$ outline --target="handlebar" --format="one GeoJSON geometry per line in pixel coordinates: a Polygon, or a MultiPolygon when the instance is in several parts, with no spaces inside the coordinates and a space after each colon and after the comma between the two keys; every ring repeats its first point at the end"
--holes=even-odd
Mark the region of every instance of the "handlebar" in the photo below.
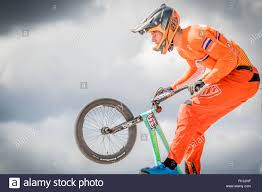
{"type": "Polygon", "coordinates": [[[163,89],[158,89],[153,99],[152,100],[152,106],[155,107],[155,108],[158,113],[161,112],[162,109],[160,105],[159,104],[169,98],[182,91],[189,88],[187,87],[189,86],[184,86],[186,87],[183,87],[179,89],[175,90],[171,90],[164,92],[161,92],[163,89]],[[161,93],[159,93],[160,91],[161,93]]]}

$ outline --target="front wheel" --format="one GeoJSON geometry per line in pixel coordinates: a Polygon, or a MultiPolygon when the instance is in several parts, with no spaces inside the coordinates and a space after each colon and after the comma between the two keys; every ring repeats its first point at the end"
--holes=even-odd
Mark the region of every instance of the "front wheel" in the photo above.
{"type": "Polygon", "coordinates": [[[79,114],[76,122],[75,133],[76,141],[81,152],[89,159],[95,162],[103,164],[108,164],[116,162],[126,157],[133,147],[136,139],[137,130],[136,125],[118,132],[110,134],[105,134],[103,130],[114,127],[124,122],[132,120],[134,117],[130,110],[122,103],[116,100],[106,98],[96,100],[85,106],[79,114]]]}

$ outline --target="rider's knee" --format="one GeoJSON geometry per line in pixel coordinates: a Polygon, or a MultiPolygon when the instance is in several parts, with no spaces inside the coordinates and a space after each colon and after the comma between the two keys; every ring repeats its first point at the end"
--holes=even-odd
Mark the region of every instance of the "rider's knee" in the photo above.
{"type": "Polygon", "coordinates": [[[179,112],[178,114],[180,114],[177,116],[182,117],[186,117],[192,113],[191,110],[192,106],[188,104],[183,103],[183,104],[180,105],[179,112]]]}
{"type": "Polygon", "coordinates": [[[194,109],[192,105],[192,101],[190,100],[185,101],[182,105],[181,103],[180,108],[178,114],[178,119],[179,121],[183,121],[187,119],[192,118],[194,115],[194,109]]]}

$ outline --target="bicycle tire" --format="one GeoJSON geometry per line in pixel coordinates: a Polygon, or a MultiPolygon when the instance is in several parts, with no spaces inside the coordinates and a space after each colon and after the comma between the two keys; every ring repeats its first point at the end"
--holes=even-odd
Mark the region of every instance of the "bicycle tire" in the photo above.
{"type": "Polygon", "coordinates": [[[137,134],[137,129],[136,125],[132,126],[133,127],[128,128],[128,139],[126,144],[117,152],[113,154],[108,155],[100,154],[92,150],[87,144],[84,137],[83,132],[83,126],[85,118],[86,115],[93,109],[98,106],[108,106],[113,107],[119,111],[122,114],[126,121],[132,120],[134,117],[133,115],[126,105],[125,105],[121,102],[113,99],[107,98],[103,98],[94,101],[85,106],[81,111],[78,116],[76,121],[75,130],[75,138],[78,146],[83,155],[90,160],[91,160],[97,163],[104,164],[109,164],[117,162],[124,158],[129,154],[133,147],[135,143],[137,134]],[[117,106],[121,106],[123,110],[119,110],[117,106]]]}

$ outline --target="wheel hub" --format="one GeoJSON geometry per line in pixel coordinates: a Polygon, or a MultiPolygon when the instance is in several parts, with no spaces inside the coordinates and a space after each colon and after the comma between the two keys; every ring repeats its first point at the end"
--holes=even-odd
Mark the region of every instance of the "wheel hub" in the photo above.
{"type": "Polygon", "coordinates": [[[102,127],[101,129],[101,133],[104,135],[112,133],[110,131],[110,128],[108,127],[102,127]]]}

